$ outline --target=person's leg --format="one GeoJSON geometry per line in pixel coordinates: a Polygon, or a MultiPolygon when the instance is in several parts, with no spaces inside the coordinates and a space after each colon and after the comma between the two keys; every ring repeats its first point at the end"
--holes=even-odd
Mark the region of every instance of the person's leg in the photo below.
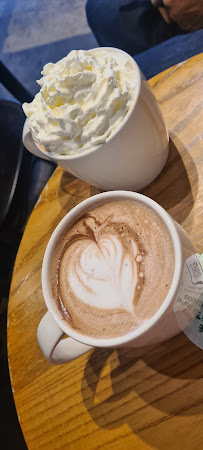
{"type": "Polygon", "coordinates": [[[181,32],[181,30],[174,24],[169,25],[165,23],[157,8],[152,7],[150,0],[137,0],[133,1],[127,0],[88,0],[86,6],[86,11],[88,23],[94,34],[100,46],[109,46],[121,48],[132,55],[142,52],[181,32]]]}
{"type": "Polygon", "coordinates": [[[195,55],[202,52],[203,33],[203,29],[202,29],[195,32],[179,35],[172,38],[146,51],[134,56],[133,57],[146,77],[148,79],[157,74],[170,67],[195,55]]]}

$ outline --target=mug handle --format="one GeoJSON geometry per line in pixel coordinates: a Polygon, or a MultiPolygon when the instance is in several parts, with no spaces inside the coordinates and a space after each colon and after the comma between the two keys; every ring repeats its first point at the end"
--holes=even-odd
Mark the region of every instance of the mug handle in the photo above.
{"type": "Polygon", "coordinates": [[[46,160],[50,161],[51,159],[43,153],[40,150],[36,145],[32,137],[28,124],[28,121],[27,118],[24,124],[22,137],[23,143],[25,147],[28,151],[34,155],[43,159],[46,160]]]}
{"type": "Polygon", "coordinates": [[[66,363],[71,361],[81,356],[93,348],[93,347],[79,342],[69,337],[65,339],[61,339],[65,334],[56,323],[48,311],[41,320],[38,327],[37,332],[37,337],[39,345],[43,353],[47,360],[53,364],[57,365],[66,363]]]}

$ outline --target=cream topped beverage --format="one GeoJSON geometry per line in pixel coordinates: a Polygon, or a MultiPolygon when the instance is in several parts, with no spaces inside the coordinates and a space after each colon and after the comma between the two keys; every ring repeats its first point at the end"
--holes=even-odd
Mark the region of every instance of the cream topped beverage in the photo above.
{"type": "Polygon", "coordinates": [[[172,240],[169,231],[160,217],[149,207],[138,201],[120,200],[105,203],[89,211],[75,222],[61,237],[54,252],[51,265],[51,275],[52,293],[64,318],[72,328],[85,335],[99,338],[120,336],[136,329],[155,314],[166,297],[172,281],[174,272],[174,252],[172,240]]]}
{"type": "Polygon", "coordinates": [[[23,109],[27,117],[30,130],[37,145],[47,151],[54,157],[54,155],[77,155],[96,148],[103,143],[117,131],[133,103],[135,96],[137,83],[135,69],[130,63],[128,55],[123,53],[95,49],[87,51],[83,50],[72,51],[64,58],[55,64],[49,63],[44,66],[41,79],[36,82],[40,85],[40,90],[30,104],[24,102],[23,109]]]}

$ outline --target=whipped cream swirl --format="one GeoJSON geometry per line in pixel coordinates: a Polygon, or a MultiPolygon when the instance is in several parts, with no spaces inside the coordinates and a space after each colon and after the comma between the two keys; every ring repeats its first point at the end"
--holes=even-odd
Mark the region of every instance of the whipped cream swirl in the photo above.
{"type": "Polygon", "coordinates": [[[97,50],[91,51],[72,51],[64,58],[55,64],[49,63],[44,66],[41,79],[36,82],[40,85],[40,90],[32,102],[23,104],[23,109],[28,119],[28,123],[34,139],[39,144],[52,154],[67,155],[76,155],[93,149],[103,143],[117,131],[130,108],[136,91],[136,76],[135,71],[131,65],[127,55],[118,52],[97,50]]]}

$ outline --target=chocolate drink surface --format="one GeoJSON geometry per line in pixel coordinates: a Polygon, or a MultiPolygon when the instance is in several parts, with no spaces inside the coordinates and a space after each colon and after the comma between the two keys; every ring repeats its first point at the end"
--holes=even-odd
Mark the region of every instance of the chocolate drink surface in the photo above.
{"type": "Polygon", "coordinates": [[[53,254],[51,265],[51,286],[53,296],[63,317],[71,328],[82,334],[96,338],[113,337],[124,335],[138,328],[157,312],[167,295],[174,275],[174,251],[172,239],[166,225],[156,212],[148,206],[138,201],[124,200],[117,200],[104,203],[88,211],[69,227],[59,239],[53,254]]]}

